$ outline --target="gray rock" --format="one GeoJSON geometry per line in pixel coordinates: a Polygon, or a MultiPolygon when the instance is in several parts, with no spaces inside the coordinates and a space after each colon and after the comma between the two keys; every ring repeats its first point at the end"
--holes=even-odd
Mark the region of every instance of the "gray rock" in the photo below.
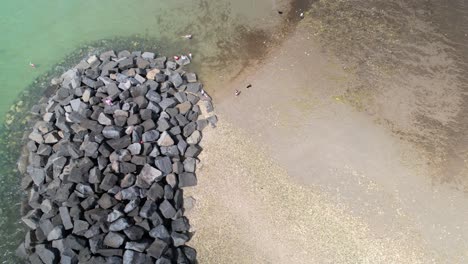
{"type": "Polygon", "coordinates": [[[147,59],[154,59],[155,57],[155,53],[149,52],[144,52],[141,56],[142,58],[147,59]]]}
{"type": "Polygon", "coordinates": [[[187,139],[187,143],[190,144],[198,144],[200,142],[201,138],[201,133],[197,130],[195,130],[187,139]]]}
{"type": "Polygon", "coordinates": [[[78,183],[76,187],[75,188],[75,193],[78,197],[83,198],[85,198],[89,196],[94,195],[94,191],[93,190],[89,184],[86,184],[78,183]]]}
{"type": "Polygon", "coordinates": [[[186,126],[189,122],[185,116],[181,114],[177,115],[175,117],[180,127],[181,126],[186,126]]]}
{"type": "Polygon", "coordinates": [[[145,78],[138,74],[136,74],[134,78],[135,78],[135,79],[138,83],[143,84],[146,80],[145,78]]]}
{"type": "Polygon", "coordinates": [[[130,202],[125,205],[124,211],[127,215],[129,213],[139,206],[140,200],[139,198],[135,198],[137,199],[130,200],[130,202]]]}
{"type": "Polygon", "coordinates": [[[51,201],[48,199],[44,199],[46,200],[43,200],[40,206],[40,209],[46,214],[48,214],[50,211],[51,213],[52,207],[53,209],[51,201]]]}
{"type": "Polygon", "coordinates": [[[146,250],[149,255],[157,259],[161,257],[167,249],[168,248],[168,244],[165,242],[159,239],[155,239],[154,241],[147,250],[146,250]]]}
{"type": "Polygon", "coordinates": [[[137,67],[141,69],[145,69],[150,65],[149,61],[146,60],[142,58],[137,57],[139,58],[136,58],[136,63],[137,67]]]}
{"type": "Polygon", "coordinates": [[[177,179],[175,174],[171,173],[166,176],[166,182],[173,188],[175,188],[177,185],[177,179]]]}
{"type": "Polygon", "coordinates": [[[110,232],[105,236],[103,244],[109,247],[114,248],[119,248],[125,241],[125,236],[121,234],[114,232],[110,232]]]}
{"type": "Polygon", "coordinates": [[[112,148],[106,143],[102,143],[104,144],[101,144],[99,148],[98,149],[98,150],[101,155],[101,157],[105,157],[105,158],[109,157],[112,151],[112,148]]]}
{"type": "Polygon", "coordinates": [[[46,122],[54,122],[55,120],[55,113],[48,113],[50,112],[46,113],[43,116],[43,120],[46,122]]]}
{"type": "Polygon", "coordinates": [[[127,58],[123,60],[122,60],[118,63],[118,67],[123,70],[129,69],[133,67],[134,66],[133,62],[133,58],[127,58]]]}
{"type": "Polygon", "coordinates": [[[190,144],[186,150],[185,152],[185,156],[190,157],[197,157],[201,152],[201,147],[197,146],[199,145],[190,144]]]}
{"type": "Polygon", "coordinates": [[[84,249],[87,243],[87,242],[85,239],[78,237],[74,235],[69,235],[65,238],[65,242],[66,247],[71,249],[74,250],[80,251],[84,249]]]}
{"type": "Polygon", "coordinates": [[[131,240],[136,241],[134,240],[139,240],[143,237],[146,232],[142,227],[136,226],[131,226],[123,231],[127,237],[131,240]]]}
{"type": "MultiPolygon", "coordinates": [[[[28,142],[26,146],[28,150],[28,151],[32,152],[36,152],[38,148],[36,144],[33,140],[32,140],[28,141],[28,142]]],[[[41,137],[42,139],[42,136],[41,137]]]]}
{"type": "Polygon", "coordinates": [[[186,217],[182,217],[177,219],[176,219],[171,222],[171,229],[172,231],[181,232],[188,232],[190,228],[189,222],[188,221],[186,217]]]}
{"type": "Polygon", "coordinates": [[[181,134],[182,131],[181,130],[180,126],[176,126],[172,127],[169,131],[169,133],[173,135],[177,135],[181,134]]]}
{"type": "MultiPolygon", "coordinates": [[[[119,249],[99,249],[96,253],[106,257],[117,256],[123,256],[123,250],[119,249]]],[[[102,260],[95,260],[91,262],[93,263],[103,263],[104,259],[102,257],[102,260]]]]}
{"type": "Polygon", "coordinates": [[[167,61],[166,63],[166,67],[169,69],[173,70],[177,69],[177,63],[172,61],[167,61]]]}
{"type": "Polygon", "coordinates": [[[160,103],[159,101],[159,105],[164,111],[167,107],[168,108],[174,107],[177,103],[173,98],[164,98],[160,103]]]}
{"type": "Polygon", "coordinates": [[[136,165],[141,166],[145,165],[148,161],[147,156],[133,156],[131,160],[132,163],[136,165]]]}
{"type": "Polygon", "coordinates": [[[208,116],[207,120],[209,124],[213,127],[216,127],[216,125],[218,121],[218,119],[216,115],[213,115],[209,117],[208,116]]]}
{"type": "Polygon", "coordinates": [[[177,108],[181,114],[185,115],[192,107],[192,104],[188,101],[186,101],[182,103],[177,105],[177,108]]]}
{"type": "Polygon", "coordinates": [[[119,164],[119,173],[126,174],[128,174],[136,171],[137,169],[136,165],[128,162],[123,162],[119,164]]]}
{"type": "Polygon", "coordinates": [[[45,179],[45,173],[43,169],[37,168],[33,168],[28,166],[27,171],[36,186],[41,186],[43,183],[45,179]]]}
{"type": "Polygon", "coordinates": [[[89,102],[89,101],[91,97],[91,91],[90,89],[86,89],[83,93],[81,99],[82,97],[83,102],[89,102]]]}
{"type": "Polygon", "coordinates": [[[174,143],[174,142],[170,135],[165,131],[161,134],[161,135],[157,142],[158,145],[164,147],[170,146],[175,144],[174,143]]]}
{"type": "Polygon", "coordinates": [[[139,143],[134,143],[129,146],[128,146],[127,150],[128,149],[132,155],[139,155],[141,152],[141,144],[139,143]]]}
{"type": "Polygon", "coordinates": [[[63,238],[64,228],[62,225],[57,225],[59,226],[54,227],[47,236],[47,240],[50,241],[59,239],[63,238]]]}
{"type": "Polygon", "coordinates": [[[140,110],[140,115],[142,119],[142,120],[149,121],[153,121],[151,120],[153,117],[153,111],[152,111],[149,109],[144,109],[140,110]]]}
{"type": "Polygon", "coordinates": [[[97,202],[101,208],[105,209],[109,209],[110,208],[116,204],[117,204],[117,202],[113,197],[106,193],[104,193],[97,202]]]}
{"type": "Polygon", "coordinates": [[[138,187],[134,186],[132,186],[132,187],[124,189],[121,190],[121,199],[124,200],[132,200],[138,198],[140,195],[140,191],[138,187]]]}
{"type": "Polygon", "coordinates": [[[161,149],[160,150],[162,155],[166,155],[170,157],[178,157],[179,155],[179,153],[178,146],[172,145],[173,146],[165,147],[161,147],[161,149]]]}
{"type": "Polygon", "coordinates": [[[186,91],[190,93],[197,94],[201,91],[202,87],[202,84],[197,82],[195,83],[189,83],[188,82],[186,91]]]}
{"type": "Polygon", "coordinates": [[[98,122],[103,125],[109,126],[112,125],[112,119],[110,115],[105,114],[101,112],[98,117],[98,122]]]}
{"type": "Polygon", "coordinates": [[[103,130],[102,129],[102,134],[105,138],[116,139],[120,138],[123,134],[123,129],[122,127],[114,126],[105,126],[103,130]]]}
{"type": "Polygon", "coordinates": [[[44,142],[44,138],[43,138],[41,133],[39,131],[35,130],[33,130],[29,135],[29,137],[28,138],[38,143],[39,144],[43,143],[44,142]]]}
{"type": "Polygon", "coordinates": [[[183,133],[184,137],[188,138],[196,129],[196,124],[195,122],[191,122],[187,124],[183,129],[183,133]]]}
{"type": "Polygon", "coordinates": [[[152,261],[150,257],[145,254],[131,250],[125,250],[123,257],[123,264],[143,264],[152,263],[152,261]]]}
{"type": "Polygon", "coordinates": [[[171,81],[175,88],[176,88],[180,87],[183,83],[182,77],[181,77],[179,73],[176,72],[171,75],[170,76],[169,80],[171,81]]]}
{"type": "Polygon", "coordinates": [[[197,130],[201,131],[208,125],[208,121],[205,119],[200,119],[202,120],[197,120],[197,130]]]}
{"type": "Polygon", "coordinates": [[[125,249],[133,250],[139,252],[143,252],[148,248],[149,244],[149,242],[142,241],[144,242],[127,242],[125,245],[125,249]]]}
{"type": "Polygon", "coordinates": [[[176,213],[176,211],[172,205],[168,200],[165,200],[160,204],[159,209],[160,210],[162,215],[167,219],[170,219],[174,217],[176,213]]]}
{"type": "Polygon", "coordinates": [[[141,207],[139,215],[144,218],[149,218],[155,213],[157,209],[157,205],[152,201],[151,200],[147,200],[143,206],[141,207]]]}
{"type": "Polygon", "coordinates": [[[50,156],[52,152],[52,147],[48,145],[44,144],[40,144],[38,148],[37,149],[37,154],[43,156],[50,156]]]}
{"type": "Polygon", "coordinates": [[[54,227],[51,221],[47,219],[43,219],[40,223],[39,226],[43,233],[43,234],[48,235],[54,228],[54,227]]]}
{"type": "Polygon", "coordinates": [[[69,230],[73,228],[73,223],[70,216],[69,211],[67,207],[60,207],[59,210],[60,216],[65,230],[69,230]]]}
{"type": "Polygon", "coordinates": [[[167,120],[168,119],[162,118],[160,118],[157,123],[157,127],[158,131],[163,132],[170,128],[171,126],[167,120]]]}
{"type": "Polygon", "coordinates": [[[35,252],[43,262],[49,264],[49,263],[53,264],[54,263],[58,263],[57,254],[51,249],[46,248],[45,245],[40,244],[35,247],[35,252]]]}
{"type": "Polygon", "coordinates": [[[115,150],[123,149],[124,148],[128,147],[132,142],[131,143],[131,138],[127,135],[120,138],[109,140],[108,139],[107,144],[115,150]]]}
{"type": "MultiPolygon", "coordinates": [[[[77,159],[83,156],[83,151],[80,150],[79,147],[78,143],[73,143],[69,142],[66,146],[67,146],[67,150],[69,154],[73,159],[77,159]]],[[[82,178],[81,176],[80,178],[82,178]]]]}
{"type": "Polygon", "coordinates": [[[86,237],[88,239],[95,236],[99,235],[101,232],[101,230],[99,224],[96,224],[92,226],[84,233],[84,237],[86,237]]]}
{"type": "Polygon", "coordinates": [[[100,183],[101,181],[101,172],[98,167],[93,167],[89,172],[89,177],[88,179],[89,183],[94,184],[100,183]]]}
{"type": "Polygon", "coordinates": [[[178,92],[174,94],[175,98],[180,102],[178,103],[182,103],[186,101],[187,101],[187,96],[185,92],[178,92]]]}
{"type": "Polygon", "coordinates": [[[131,186],[135,183],[136,178],[135,175],[131,174],[126,174],[123,179],[121,181],[121,185],[120,183],[121,188],[127,188],[131,186]]]}
{"type": "Polygon", "coordinates": [[[172,163],[169,157],[159,157],[155,158],[155,164],[156,168],[157,168],[165,174],[168,174],[172,172],[172,163]]]}
{"type": "Polygon", "coordinates": [[[143,127],[145,132],[152,130],[156,128],[156,125],[153,120],[149,119],[145,121],[146,122],[141,123],[142,128],[143,127]]]}
{"type": "Polygon", "coordinates": [[[89,223],[85,221],[77,219],[74,222],[74,227],[72,233],[78,235],[82,235],[86,232],[89,227],[89,223]]]}
{"type": "Polygon", "coordinates": [[[151,187],[147,193],[148,200],[149,199],[153,201],[156,201],[163,198],[164,194],[164,189],[157,183],[153,183],[151,187]]]}
{"type": "Polygon", "coordinates": [[[181,188],[195,186],[197,185],[197,179],[194,173],[185,172],[179,175],[179,187],[181,188]]]}
{"type": "Polygon", "coordinates": [[[207,112],[210,113],[214,111],[213,104],[209,101],[204,101],[205,107],[207,112]]]}
{"type": "Polygon", "coordinates": [[[169,258],[162,257],[158,259],[155,263],[156,264],[170,264],[172,263],[171,260],[167,259],[169,258]]]}
{"type": "Polygon", "coordinates": [[[168,230],[167,229],[164,225],[159,225],[157,226],[151,230],[150,230],[149,234],[151,237],[160,239],[169,243],[171,238],[171,237],[168,230]]]}
{"type": "Polygon", "coordinates": [[[140,181],[140,183],[144,183],[147,187],[148,188],[154,181],[158,181],[162,179],[162,172],[148,164],[145,164],[137,178],[137,182],[140,181]]]}
{"type": "Polygon", "coordinates": [[[64,250],[65,252],[65,240],[61,239],[59,239],[57,240],[52,241],[52,247],[58,249],[58,252],[59,250],[61,254],[64,250]]]}
{"type": "Polygon", "coordinates": [[[104,190],[107,191],[113,187],[115,185],[116,185],[118,179],[116,175],[108,173],[105,176],[101,182],[101,183],[99,187],[104,190]]]}
{"type": "Polygon", "coordinates": [[[107,59],[108,59],[112,58],[117,57],[114,51],[113,50],[109,50],[109,51],[104,52],[100,54],[99,58],[103,61],[107,59]]]}
{"type": "Polygon", "coordinates": [[[116,222],[111,223],[109,227],[109,231],[112,231],[117,232],[122,231],[130,227],[131,226],[129,222],[126,218],[121,218],[115,221],[116,222]]]}
{"type": "Polygon", "coordinates": [[[184,170],[187,172],[195,172],[196,162],[197,161],[193,158],[186,158],[184,161],[184,170]]]}
{"type": "Polygon", "coordinates": [[[81,101],[82,100],[78,98],[70,101],[70,105],[73,111],[77,112],[81,112],[83,110],[87,108],[86,104],[81,101]]]}
{"type": "Polygon", "coordinates": [[[111,223],[124,216],[124,215],[121,211],[117,210],[113,210],[112,212],[108,214],[107,218],[107,222],[111,223]]]}
{"type": "Polygon", "coordinates": [[[187,82],[192,83],[198,82],[197,81],[197,77],[195,73],[186,73],[186,76],[185,74],[187,81],[187,82]]]}
{"type": "Polygon", "coordinates": [[[122,264],[123,260],[121,256],[109,256],[111,257],[107,257],[102,263],[104,263],[104,262],[108,264],[122,264]]]}
{"type": "Polygon", "coordinates": [[[181,189],[177,189],[174,193],[174,198],[173,198],[175,206],[176,209],[178,210],[183,208],[184,199],[183,198],[183,190],[181,189]]]}
{"type": "Polygon", "coordinates": [[[166,79],[167,75],[159,73],[155,75],[155,81],[159,83],[162,83],[166,81],[166,79]]]}
{"type": "Polygon", "coordinates": [[[179,247],[185,245],[185,244],[189,239],[189,237],[187,235],[176,232],[172,232],[171,235],[173,241],[173,245],[176,247],[179,247]]]}
{"type": "Polygon", "coordinates": [[[123,58],[130,57],[131,55],[131,53],[127,50],[122,50],[124,51],[120,51],[118,54],[118,58],[123,58]]]}
{"type": "Polygon", "coordinates": [[[150,130],[150,131],[143,133],[142,138],[143,142],[156,142],[154,141],[158,140],[160,134],[159,133],[157,130],[150,130]]]}
{"type": "Polygon", "coordinates": [[[165,185],[164,188],[164,198],[168,200],[172,200],[174,197],[174,190],[172,189],[170,185],[165,185]]]}
{"type": "Polygon", "coordinates": [[[85,141],[84,141],[80,147],[80,150],[84,151],[84,156],[93,157],[97,156],[97,152],[99,147],[99,144],[95,142],[85,141]]]}
{"type": "Polygon", "coordinates": [[[132,116],[131,114],[127,120],[127,125],[132,126],[139,124],[141,122],[140,118],[138,114],[132,114],[132,116]]]}

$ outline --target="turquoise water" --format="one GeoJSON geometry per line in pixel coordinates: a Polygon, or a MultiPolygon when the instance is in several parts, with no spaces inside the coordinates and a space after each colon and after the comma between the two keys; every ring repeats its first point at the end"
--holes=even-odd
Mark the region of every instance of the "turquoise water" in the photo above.
{"type": "MultiPolygon", "coordinates": [[[[0,12],[0,30],[1,34],[0,49],[0,121],[3,125],[0,130],[0,263],[19,263],[14,257],[14,251],[24,235],[22,225],[19,219],[21,195],[19,188],[20,177],[15,165],[22,143],[21,138],[22,134],[27,128],[26,122],[22,122],[25,110],[29,107],[27,101],[34,101],[38,96],[32,94],[48,79],[43,75],[52,71],[58,73],[64,69],[58,66],[64,63],[65,57],[72,52],[83,55],[90,50],[90,45],[124,47],[131,49],[145,47],[156,47],[156,51],[168,56],[180,53],[193,53],[195,60],[194,67],[208,85],[211,76],[234,76],[251,60],[258,59],[265,51],[272,35],[283,19],[275,11],[281,7],[275,0],[177,0],[167,1],[145,0],[132,1],[128,0],[49,0],[45,1],[3,0],[0,12]],[[123,40],[117,44],[112,41],[103,43],[97,41],[114,38],[123,40]],[[186,40],[180,36],[193,33],[193,40],[186,40]],[[30,62],[36,64],[36,68],[29,67],[30,62]],[[23,93],[27,87],[29,93],[23,93]]],[[[207,88],[213,92],[223,87],[212,84],[207,88]]]]}
{"type": "Polygon", "coordinates": [[[261,29],[275,22],[274,15],[275,1],[267,0],[238,0],[208,1],[178,0],[166,1],[144,0],[135,1],[123,0],[50,0],[46,1],[4,0],[0,12],[0,30],[2,37],[0,44],[0,93],[0,116],[3,116],[19,93],[38,76],[60,61],[66,54],[87,42],[118,36],[138,35],[144,37],[161,39],[167,44],[168,42],[180,48],[181,52],[193,52],[200,60],[219,55],[222,49],[237,47],[240,34],[253,26],[261,29]],[[193,33],[194,39],[188,42],[179,36],[193,33]],[[29,66],[30,61],[38,66],[34,69],[29,66]]]}

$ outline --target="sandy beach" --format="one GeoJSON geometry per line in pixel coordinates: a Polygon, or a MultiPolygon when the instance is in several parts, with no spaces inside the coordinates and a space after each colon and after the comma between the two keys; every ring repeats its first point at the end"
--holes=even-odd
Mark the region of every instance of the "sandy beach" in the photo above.
{"type": "MultiPolygon", "coordinates": [[[[297,28],[284,43],[270,52],[269,58],[247,70],[220,93],[215,94],[220,122],[219,127],[206,133],[203,140],[204,148],[198,186],[189,192],[197,202],[189,214],[195,233],[192,244],[198,250],[200,263],[464,263],[468,257],[467,245],[468,237],[467,221],[468,203],[465,193],[450,185],[434,184],[430,156],[415,144],[410,144],[366,111],[360,111],[343,96],[358,79],[329,54],[325,54],[305,23],[301,22],[297,28]],[[242,91],[238,97],[234,96],[235,89],[242,91]]],[[[388,97],[381,107],[390,106],[399,99],[388,97]]]]}

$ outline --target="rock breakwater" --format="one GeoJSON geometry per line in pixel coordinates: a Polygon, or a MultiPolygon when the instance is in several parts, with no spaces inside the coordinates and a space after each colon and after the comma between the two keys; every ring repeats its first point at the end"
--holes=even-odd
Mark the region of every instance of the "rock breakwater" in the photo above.
{"type": "Polygon", "coordinates": [[[189,221],[184,215],[184,203],[183,188],[197,185],[196,171],[197,157],[202,150],[199,144],[202,137],[202,131],[207,125],[215,126],[217,121],[210,98],[204,91],[195,74],[184,71],[182,66],[191,62],[188,57],[172,60],[147,52],[120,51],[117,55],[113,50],[90,56],[50,83],[57,91],[41,104],[34,106],[32,112],[41,118],[34,126],[27,143],[28,165],[19,168],[24,174],[22,186],[28,194],[23,221],[29,229],[23,242],[17,250],[17,254],[32,263],[196,263],[196,251],[184,244],[191,238],[189,221]]]}

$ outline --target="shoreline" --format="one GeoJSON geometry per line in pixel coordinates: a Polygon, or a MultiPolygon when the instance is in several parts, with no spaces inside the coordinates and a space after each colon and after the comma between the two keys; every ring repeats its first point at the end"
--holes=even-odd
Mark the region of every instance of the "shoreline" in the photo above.
{"type": "MultiPolygon", "coordinates": [[[[308,191],[316,190],[330,198],[330,202],[340,208],[346,208],[346,214],[367,227],[372,235],[382,239],[389,239],[377,254],[387,254],[394,257],[401,253],[387,251],[387,247],[392,248],[390,241],[405,243],[405,248],[419,248],[421,253],[412,263],[437,263],[446,261],[461,262],[467,258],[463,244],[468,238],[468,232],[464,218],[468,212],[467,199],[463,193],[444,184],[433,185],[431,174],[431,168],[416,146],[401,139],[366,113],[358,111],[348,104],[343,97],[349,85],[356,81],[354,74],[343,70],[341,63],[322,50],[304,24],[300,24],[285,42],[276,49],[271,50],[266,60],[245,70],[235,81],[214,97],[217,104],[217,111],[226,125],[241,129],[243,140],[254,142],[251,151],[257,146],[261,149],[265,148],[266,156],[286,171],[289,184],[300,184],[308,191]],[[233,93],[236,88],[242,91],[237,98],[233,93]],[[251,88],[245,89],[246,84],[252,84],[251,88]]],[[[203,231],[204,236],[211,232],[221,232],[215,226],[240,226],[228,218],[228,212],[218,212],[227,218],[226,223],[213,223],[211,229],[202,223],[196,223],[195,227],[203,231]]],[[[197,189],[201,195],[200,206],[212,205],[213,197],[209,189],[202,184],[192,192],[196,200],[197,189]]],[[[202,172],[200,177],[211,179],[223,176],[219,173],[202,172]]],[[[207,258],[216,257],[216,251],[207,245],[205,253],[207,258]]],[[[245,237],[236,237],[233,243],[243,244],[250,240],[245,237]]],[[[240,166],[228,175],[235,173],[248,177],[240,166]]],[[[225,253],[230,250],[216,247],[217,241],[211,241],[210,245],[225,253]]],[[[296,204],[280,203],[277,208],[290,208],[296,204]]],[[[261,200],[259,207],[271,205],[269,200],[261,200]]],[[[214,164],[222,163],[222,157],[212,157],[214,164]]],[[[262,255],[256,251],[248,256],[261,259],[262,255]]],[[[258,218],[272,217],[267,214],[258,213],[258,218]]],[[[237,200],[241,195],[232,194],[231,200],[237,200]]],[[[272,187],[274,183],[267,183],[265,188],[272,187]]],[[[195,208],[193,217],[199,217],[195,208]]],[[[255,195],[253,190],[246,195],[255,195]]],[[[266,235],[259,230],[259,236],[266,235]]],[[[321,250],[319,244],[314,250],[321,250]]],[[[291,242],[279,239],[287,244],[291,242]]]]}

